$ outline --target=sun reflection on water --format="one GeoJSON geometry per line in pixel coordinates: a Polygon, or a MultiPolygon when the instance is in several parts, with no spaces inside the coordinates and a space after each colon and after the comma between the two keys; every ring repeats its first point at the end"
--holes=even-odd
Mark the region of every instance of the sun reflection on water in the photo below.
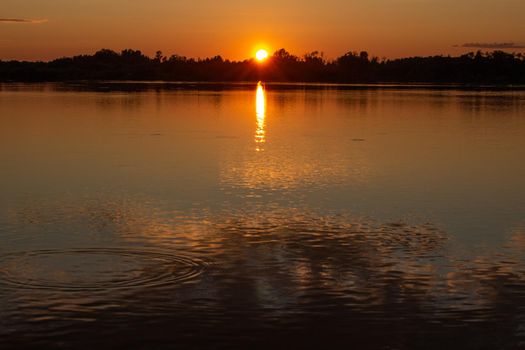
{"type": "Polygon", "coordinates": [[[265,91],[263,86],[260,81],[257,86],[256,95],[256,124],[257,122],[255,136],[256,147],[256,151],[260,151],[264,150],[262,146],[266,142],[265,137],[265,128],[266,106],[266,100],[265,91]]]}

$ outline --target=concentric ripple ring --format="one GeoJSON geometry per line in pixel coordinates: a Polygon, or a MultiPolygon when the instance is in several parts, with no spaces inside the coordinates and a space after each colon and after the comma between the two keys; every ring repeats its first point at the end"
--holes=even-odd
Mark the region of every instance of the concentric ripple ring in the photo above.
{"type": "Polygon", "coordinates": [[[204,261],[196,258],[164,251],[115,248],[85,248],[81,249],[51,250],[38,250],[7,254],[0,257],[0,283],[16,288],[50,290],[73,291],[104,291],[108,290],[171,286],[189,281],[196,278],[206,269],[207,265],[204,261]]]}

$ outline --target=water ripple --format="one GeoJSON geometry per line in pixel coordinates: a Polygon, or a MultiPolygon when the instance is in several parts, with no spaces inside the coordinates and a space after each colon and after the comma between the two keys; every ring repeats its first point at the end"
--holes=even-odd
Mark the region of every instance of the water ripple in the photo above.
{"type": "Polygon", "coordinates": [[[115,248],[84,248],[82,249],[54,250],[37,250],[25,252],[13,253],[3,256],[0,261],[0,279],[7,283],[7,286],[14,288],[66,291],[104,291],[118,289],[142,288],[169,285],[175,285],[196,278],[206,269],[207,265],[204,261],[186,256],[148,250],[121,249],[115,248]]]}

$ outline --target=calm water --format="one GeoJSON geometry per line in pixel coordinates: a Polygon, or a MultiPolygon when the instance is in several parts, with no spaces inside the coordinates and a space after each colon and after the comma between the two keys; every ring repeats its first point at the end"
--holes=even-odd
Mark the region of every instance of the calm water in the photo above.
{"type": "Polygon", "coordinates": [[[230,86],[177,86],[103,84],[95,87],[56,85],[5,85],[0,86],[0,347],[162,348],[301,347],[338,348],[514,348],[525,347],[525,91],[476,91],[435,89],[300,87],[242,85],[230,86]]]}

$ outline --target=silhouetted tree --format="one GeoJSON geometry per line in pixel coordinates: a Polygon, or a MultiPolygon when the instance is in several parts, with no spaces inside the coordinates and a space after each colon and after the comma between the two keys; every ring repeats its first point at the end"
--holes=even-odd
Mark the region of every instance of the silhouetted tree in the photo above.
{"type": "Polygon", "coordinates": [[[470,52],[457,57],[444,56],[414,57],[391,60],[370,57],[366,51],[358,52],[350,51],[332,61],[325,60],[322,53],[314,51],[300,57],[293,55],[284,49],[277,50],[263,65],[252,59],[241,61],[225,60],[220,56],[196,60],[179,55],[164,56],[161,51],[157,51],[154,57],[150,58],[138,50],[126,49],[118,53],[109,49],[101,49],[94,54],[60,58],[49,62],[0,61],[0,81],[54,81],[88,79],[147,80],[155,79],[185,81],[251,81],[262,80],[269,81],[358,83],[383,82],[467,83],[472,84],[490,83],[495,84],[525,84],[525,57],[521,54],[500,51],[486,52],[470,52]]]}
{"type": "Polygon", "coordinates": [[[163,58],[163,54],[162,51],[158,50],[157,52],[156,50],[155,58],[154,60],[158,63],[160,63],[161,62],[163,58]]]}

